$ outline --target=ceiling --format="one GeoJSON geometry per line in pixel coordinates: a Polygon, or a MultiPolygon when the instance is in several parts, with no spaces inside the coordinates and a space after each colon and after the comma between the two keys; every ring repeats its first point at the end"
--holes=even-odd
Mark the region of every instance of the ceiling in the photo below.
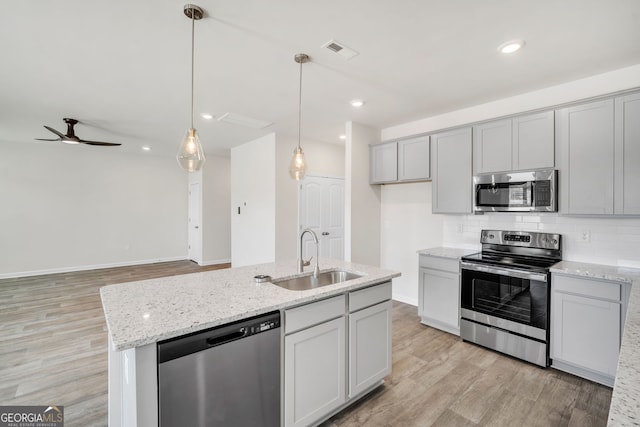
{"type": "MultiPolygon", "coordinates": [[[[302,134],[303,140],[338,143],[346,121],[353,120],[379,129],[640,63],[640,0],[458,0],[322,0],[197,0],[206,17],[195,23],[195,124],[207,153],[224,154],[234,146],[273,131],[297,138],[299,65],[293,59],[295,53],[306,52],[312,60],[303,66],[302,134]],[[218,116],[230,112],[274,123],[260,131],[200,117],[200,112],[218,116]],[[360,53],[349,61],[321,46],[333,39],[360,53]],[[497,45],[516,37],[526,40],[526,48],[509,56],[497,52],[497,45]],[[355,97],[367,102],[358,110],[348,104],[355,97]]],[[[36,0],[2,3],[0,17],[0,143],[55,144],[33,140],[53,136],[41,126],[46,124],[64,132],[63,116],[81,120],[75,131],[81,138],[123,143],[123,147],[89,149],[139,152],[143,144],[151,145],[153,154],[174,154],[190,122],[190,53],[191,21],[183,15],[184,0],[62,0],[58,1],[36,0]]]]}

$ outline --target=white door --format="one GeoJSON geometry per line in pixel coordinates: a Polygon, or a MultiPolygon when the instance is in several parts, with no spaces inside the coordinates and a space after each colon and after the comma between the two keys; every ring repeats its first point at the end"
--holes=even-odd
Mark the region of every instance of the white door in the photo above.
{"type": "Polygon", "coordinates": [[[189,185],[188,210],[188,258],[198,263],[202,263],[202,241],[201,218],[201,200],[200,183],[192,183],[189,185]]]}
{"type": "MultiPolygon", "coordinates": [[[[321,257],[344,260],[344,179],[308,176],[300,183],[299,204],[299,232],[306,228],[312,229],[319,238],[319,252],[321,257]]],[[[316,254],[312,238],[306,233],[303,242],[303,258],[307,259],[316,254]]]]}

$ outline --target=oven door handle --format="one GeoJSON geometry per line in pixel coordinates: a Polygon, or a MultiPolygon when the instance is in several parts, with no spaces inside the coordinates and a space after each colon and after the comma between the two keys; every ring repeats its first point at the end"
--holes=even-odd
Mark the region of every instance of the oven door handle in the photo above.
{"type": "Polygon", "coordinates": [[[505,269],[492,266],[481,265],[464,261],[460,263],[461,269],[468,270],[483,272],[505,276],[537,281],[542,282],[547,282],[547,276],[543,274],[530,273],[517,270],[505,269]]]}

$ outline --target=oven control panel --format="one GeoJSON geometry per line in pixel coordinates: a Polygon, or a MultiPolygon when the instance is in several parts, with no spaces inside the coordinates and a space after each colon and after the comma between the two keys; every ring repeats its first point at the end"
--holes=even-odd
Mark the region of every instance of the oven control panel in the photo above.
{"type": "Polygon", "coordinates": [[[482,230],[481,235],[481,244],[500,245],[512,246],[556,250],[560,250],[560,244],[561,238],[559,234],[531,232],[525,231],[511,231],[489,230],[482,230]]]}

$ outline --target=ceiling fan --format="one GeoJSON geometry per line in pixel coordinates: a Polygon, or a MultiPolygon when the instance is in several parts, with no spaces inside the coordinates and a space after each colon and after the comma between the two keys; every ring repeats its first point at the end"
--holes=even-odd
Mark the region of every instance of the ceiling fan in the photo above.
{"type": "Polygon", "coordinates": [[[57,135],[59,137],[55,139],[47,139],[35,138],[36,140],[45,141],[60,141],[69,144],[82,144],[104,146],[119,146],[123,144],[118,143],[104,142],[84,140],[77,137],[74,131],[74,127],[78,122],[78,120],[70,118],[63,118],[64,121],[67,125],[67,132],[68,133],[64,134],[50,127],[45,125],[44,127],[51,132],[57,135]]]}

